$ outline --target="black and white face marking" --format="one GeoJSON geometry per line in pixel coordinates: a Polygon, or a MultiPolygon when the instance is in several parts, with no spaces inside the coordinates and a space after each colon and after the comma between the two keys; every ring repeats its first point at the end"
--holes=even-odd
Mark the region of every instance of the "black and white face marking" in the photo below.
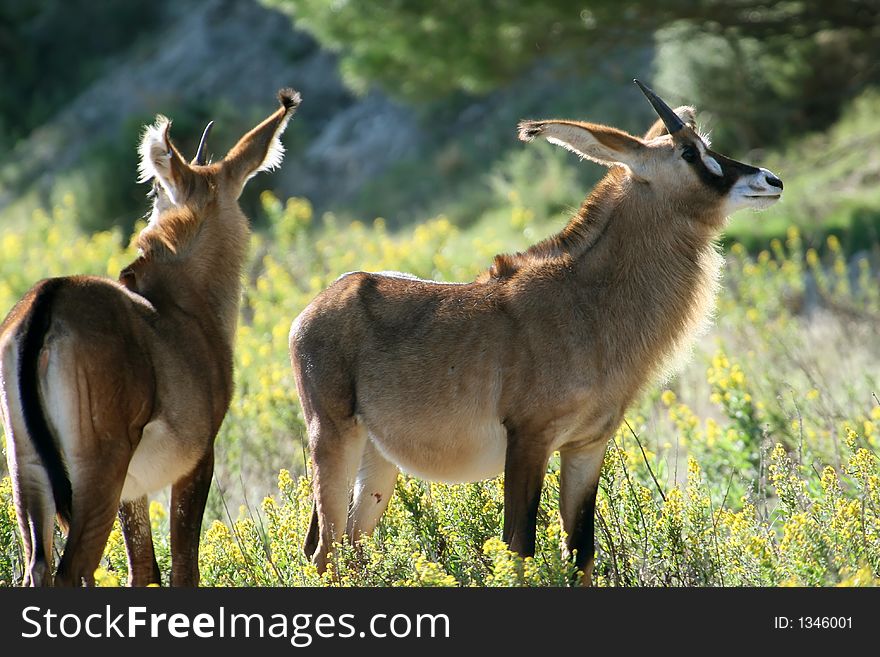
{"type": "Polygon", "coordinates": [[[683,160],[689,163],[704,184],[726,198],[724,214],[728,215],[740,209],[765,209],[780,199],[784,185],[777,176],[768,170],[742,163],[709,150],[700,139],[685,141],[677,147],[683,160]]]}
{"type": "Polygon", "coordinates": [[[719,194],[724,200],[723,213],[727,215],[741,208],[764,209],[780,199],[783,187],[782,181],[770,171],[736,161],[709,150],[708,143],[692,127],[685,124],[681,117],[672,110],[668,104],[642,83],[634,79],[634,81],[645,95],[665,126],[672,140],[677,154],[694,169],[702,183],[719,194]]]}
{"type": "Polygon", "coordinates": [[[731,214],[737,210],[745,208],[756,210],[764,209],[771,206],[781,198],[783,187],[782,181],[768,169],[758,168],[754,173],[742,176],[735,182],[727,196],[725,214],[731,214]]]}
{"type": "Polygon", "coordinates": [[[699,151],[699,155],[704,166],[715,176],[724,176],[723,171],[721,166],[715,158],[709,152],[704,142],[698,141],[696,145],[699,151]]]}

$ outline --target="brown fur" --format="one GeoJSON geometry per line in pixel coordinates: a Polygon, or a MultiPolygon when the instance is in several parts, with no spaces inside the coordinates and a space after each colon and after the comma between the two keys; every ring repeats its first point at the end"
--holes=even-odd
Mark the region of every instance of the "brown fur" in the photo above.
{"type": "MultiPolygon", "coordinates": [[[[341,277],[310,304],[295,321],[290,332],[290,353],[308,430],[313,468],[315,509],[305,549],[323,571],[331,544],[345,533],[354,539],[374,529],[393,491],[397,468],[434,480],[471,481],[505,473],[504,538],[515,552],[533,554],[537,506],[547,461],[555,450],[561,453],[561,514],[569,549],[578,551],[577,564],[590,582],[593,548],[593,507],[606,444],[633,398],[702,324],[712,305],[720,261],[713,240],[723,225],[732,199],[717,186],[710,188],[692,164],[682,161],[682,147],[701,139],[690,127],[672,137],[653,127],[644,140],[604,126],[570,121],[531,121],[520,125],[520,136],[527,141],[540,135],[612,168],[562,232],[518,254],[497,256],[491,268],[470,284],[438,284],[409,277],[358,272],[341,277]]],[[[758,184],[764,171],[732,163],[731,179],[758,184]]]]}
{"type": "Polygon", "coordinates": [[[233,391],[232,351],[240,294],[240,274],[248,243],[250,227],[237,202],[246,179],[268,164],[277,166],[280,156],[269,156],[299,97],[288,89],[280,93],[281,107],[237,144],[221,162],[205,166],[187,164],[169,140],[167,119],[146,130],[141,150],[142,179],[154,178],[155,207],[150,223],[138,237],[139,257],[120,273],[120,283],[96,277],[70,277],[38,283],[7,317],[0,331],[2,406],[9,464],[27,564],[24,584],[90,585],[118,508],[129,557],[130,584],[159,583],[148,518],[147,493],[172,484],[171,540],[173,585],[198,585],[197,559],[201,521],[213,471],[213,442],[228,407],[233,391]],[[52,577],[52,520],[59,502],[65,502],[65,476],[70,504],[68,537],[57,573],[52,577]],[[35,368],[39,390],[28,391],[23,375],[35,368]],[[39,352],[34,362],[23,357],[27,344],[36,344],[39,352]],[[30,317],[38,311],[44,325],[33,326],[30,317]]]}

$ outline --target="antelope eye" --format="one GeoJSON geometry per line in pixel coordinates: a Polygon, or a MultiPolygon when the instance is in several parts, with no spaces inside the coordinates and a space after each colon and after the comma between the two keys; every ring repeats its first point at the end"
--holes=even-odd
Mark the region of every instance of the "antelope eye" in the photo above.
{"type": "Polygon", "coordinates": [[[697,158],[697,151],[692,146],[688,145],[683,148],[681,156],[685,161],[690,163],[694,162],[697,158]]]}

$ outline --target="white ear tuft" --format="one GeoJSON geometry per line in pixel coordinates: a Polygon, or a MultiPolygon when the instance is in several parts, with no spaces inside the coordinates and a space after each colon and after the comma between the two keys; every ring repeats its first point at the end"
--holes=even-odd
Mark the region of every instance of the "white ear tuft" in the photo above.
{"type": "Polygon", "coordinates": [[[138,168],[139,174],[138,182],[145,182],[154,179],[162,186],[171,202],[176,205],[179,197],[177,189],[181,183],[180,178],[182,162],[170,142],[169,131],[172,122],[165,116],[157,115],[155,123],[151,125],[145,126],[138,152],[140,157],[138,168]]]}
{"type": "Polygon", "coordinates": [[[258,172],[275,169],[281,165],[284,151],[280,138],[300,100],[299,94],[291,89],[282,89],[278,95],[281,106],[262,122],[242,137],[223,159],[221,167],[224,173],[238,188],[239,193],[246,182],[258,172]]]}
{"type": "Polygon", "coordinates": [[[589,148],[584,148],[583,139],[577,148],[572,142],[560,137],[546,136],[546,139],[549,143],[560,146],[580,157],[582,159],[589,159],[593,161],[607,166],[609,162],[601,159],[588,153],[589,148]]]}
{"type": "Polygon", "coordinates": [[[542,135],[549,143],[560,146],[576,154],[580,157],[607,166],[612,166],[616,164],[631,164],[630,154],[627,149],[617,149],[599,138],[604,134],[624,134],[617,131],[613,131],[603,126],[589,125],[578,125],[562,122],[546,123],[542,135]]]}
{"type": "Polygon", "coordinates": [[[602,125],[583,122],[560,120],[548,120],[544,121],[525,121],[519,125],[519,135],[521,140],[530,141],[539,136],[580,156],[606,166],[623,165],[628,168],[638,177],[643,177],[645,144],[639,139],[617,129],[602,125]]]}
{"type": "Polygon", "coordinates": [[[280,138],[284,131],[293,113],[292,109],[288,109],[284,117],[278,124],[273,135],[266,153],[265,157],[261,163],[251,174],[249,178],[262,171],[271,171],[281,166],[285,150],[280,138]]]}
{"type": "Polygon", "coordinates": [[[171,149],[166,135],[171,122],[166,116],[158,115],[154,124],[145,126],[138,151],[140,158],[138,167],[139,175],[138,182],[142,183],[160,177],[160,172],[168,173],[170,169],[171,149]]]}

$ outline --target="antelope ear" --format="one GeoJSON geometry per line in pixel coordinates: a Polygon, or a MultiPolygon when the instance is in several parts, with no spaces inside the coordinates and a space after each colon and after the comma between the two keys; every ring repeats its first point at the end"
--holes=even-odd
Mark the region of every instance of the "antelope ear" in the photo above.
{"type": "MultiPolygon", "coordinates": [[[[692,130],[696,132],[695,108],[689,106],[680,106],[674,110],[675,114],[692,130]]],[[[649,141],[658,137],[668,134],[668,130],[661,119],[658,119],[645,134],[644,140],[649,141]]]]}
{"type": "Polygon", "coordinates": [[[301,100],[299,93],[291,89],[281,89],[277,95],[281,106],[278,110],[241,138],[223,159],[223,169],[238,188],[239,195],[245,183],[258,172],[275,169],[280,165],[283,158],[284,150],[280,137],[301,100]]]}
{"type": "Polygon", "coordinates": [[[139,149],[139,175],[138,182],[146,182],[154,178],[162,187],[173,204],[180,204],[188,184],[191,173],[189,167],[171,142],[169,133],[171,124],[170,120],[162,115],[158,115],[154,124],[145,126],[139,149]]]}
{"type": "Polygon", "coordinates": [[[627,166],[637,175],[641,175],[644,168],[643,161],[646,148],[641,140],[617,129],[606,126],[582,122],[554,120],[546,121],[524,121],[519,124],[519,138],[524,141],[531,141],[539,136],[544,138],[549,142],[561,146],[583,158],[589,159],[606,166],[621,164],[627,166]]]}

